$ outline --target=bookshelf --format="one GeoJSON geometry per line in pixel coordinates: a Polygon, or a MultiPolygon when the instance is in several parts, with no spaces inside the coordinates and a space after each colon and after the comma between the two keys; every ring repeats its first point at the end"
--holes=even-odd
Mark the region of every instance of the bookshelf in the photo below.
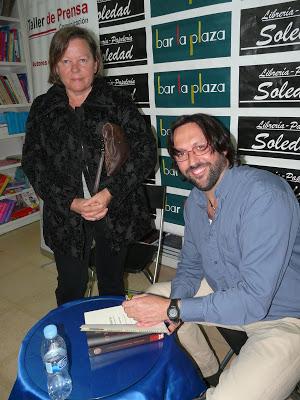
{"type": "MultiPolygon", "coordinates": [[[[16,100],[11,102],[3,100],[3,84],[2,87],[2,101],[0,96],[0,114],[5,118],[8,114],[13,115],[17,118],[21,116],[21,113],[25,114],[29,111],[33,97],[32,86],[31,67],[29,46],[26,32],[24,2],[21,0],[15,0],[15,2],[10,16],[4,16],[0,15],[0,25],[2,32],[6,30],[10,33],[14,32],[15,41],[13,45],[13,50],[9,51],[7,46],[6,53],[1,53],[0,58],[0,76],[18,77],[26,75],[27,85],[27,92],[19,93],[19,89],[25,86],[20,85],[18,89],[14,86],[12,87],[14,94],[8,97],[16,96],[16,100]]],[[[14,177],[17,169],[21,164],[19,160],[5,164],[6,158],[16,155],[21,155],[25,135],[24,131],[12,134],[8,130],[3,124],[1,129],[1,122],[0,121],[0,174],[4,174],[9,176],[14,177]]],[[[0,235],[40,219],[40,212],[34,212],[34,213],[0,224],[0,235]]],[[[1,194],[0,200],[14,198],[15,194],[1,194]]],[[[20,190],[17,194],[27,194],[33,189],[28,187],[20,190]]],[[[1,49],[4,47],[3,36],[1,36],[1,49]]],[[[6,36],[6,42],[8,41],[6,36]]]]}

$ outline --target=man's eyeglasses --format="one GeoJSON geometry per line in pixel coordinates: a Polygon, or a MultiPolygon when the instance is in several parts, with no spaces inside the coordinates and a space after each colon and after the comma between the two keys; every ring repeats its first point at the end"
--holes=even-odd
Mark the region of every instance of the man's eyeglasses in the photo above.
{"type": "Polygon", "coordinates": [[[188,160],[189,156],[190,151],[191,152],[196,156],[201,156],[205,154],[209,151],[210,147],[208,143],[205,144],[193,146],[191,150],[185,150],[181,151],[174,149],[174,159],[178,162],[182,162],[188,160]]]}

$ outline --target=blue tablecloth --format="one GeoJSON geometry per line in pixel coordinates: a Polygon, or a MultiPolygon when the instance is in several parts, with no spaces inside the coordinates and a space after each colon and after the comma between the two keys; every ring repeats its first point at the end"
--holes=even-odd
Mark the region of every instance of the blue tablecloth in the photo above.
{"type": "Polygon", "coordinates": [[[115,400],[119,399],[132,400],[191,400],[207,389],[199,375],[194,364],[176,342],[175,335],[167,336],[161,341],[101,355],[90,359],[88,355],[87,343],[85,333],[80,331],[79,327],[84,323],[84,312],[118,305],[124,300],[120,297],[96,297],[68,303],[53,310],[38,322],[26,335],[21,346],[18,363],[18,375],[14,386],[8,400],[45,400],[49,399],[47,392],[46,375],[40,354],[40,350],[44,326],[51,323],[57,325],[59,333],[64,337],[67,343],[73,389],[69,399],[74,400],[106,399],[115,400]]]}

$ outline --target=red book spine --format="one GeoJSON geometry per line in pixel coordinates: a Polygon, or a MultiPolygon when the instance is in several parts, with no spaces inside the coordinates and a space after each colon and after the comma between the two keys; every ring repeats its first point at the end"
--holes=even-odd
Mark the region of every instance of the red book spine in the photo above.
{"type": "Polygon", "coordinates": [[[153,342],[163,339],[164,335],[163,333],[155,333],[151,334],[147,334],[143,336],[138,337],[124,340],[118,342],[108,343],[100,345],[93,347],[89,347],[89,356],[92,357],[106,353],[124,349],[134,347],[136,346],[153,342]]]}

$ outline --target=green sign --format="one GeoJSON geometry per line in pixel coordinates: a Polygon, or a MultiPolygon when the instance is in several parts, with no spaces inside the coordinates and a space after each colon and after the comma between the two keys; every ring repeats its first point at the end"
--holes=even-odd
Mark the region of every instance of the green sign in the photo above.
{"type": "Polygon", "coordinates": [[[230,67],[216,68],[196,70],[159,72],[154,74],[155,88],[155,101],[156,107],[174,108],[181,107],[190,107],[213,108],[230,107],[230,67]]]}
{"type": "Polygon", "coordinates": [[[179,117],[177,116],[157,116],[156,119],[156,130],[158,142],[158,147],[161,148],[166,148],[167,146],[167,139],[171,132],[171,126],[174,121],[179,117]]]}
{"type": "MultiPolygon", "coordinates": [[[[158,147],[161,148],[167,148],[167,144],[168,136],[170,135],[171,131],[171,126],[174,121],[179,117],[177,116],[157,116],[156,119],[156,130],[158,142],[158,147]]],[[[220,122],[226,127],[229,132],[230,129],[230,117],[228,116],[216,116],[215,118],[220,122]]]]}
{"type": "Polygon", "coordinates": [[[187,10],[222,3],[231,2],[231,0],[182,0],[178,1],[174,0],[151,0],[151,16],[153,17],[168,14],[175,12],[187,10]]]}
{"type": "Polygon", "coordinates": [[[184,218],[183,216],[184,204],[187,198],[188,197],[168,193],[166,197],[166,202],[164,215],[164,219],[166,222],[184,226],[184,218]]]}
{"type": "Polygon", "coordinates": [[[159,162],[161,175],[161,179],[162,185],[185,189],[190,190],[193,188],[193,185],[185,179],[181,173],[176,169],[171,158],[162,156],[160,157],[159,158],[159,162]]]}
{"type": "Polygon", "coordinates": [[[158,25],[152,26],[152,43],[154,63],[199,59],[215,58],[222,57],[227,57],[231,55],[231,13],[223,13],[215,14],[189,19],[158,25]]]}

